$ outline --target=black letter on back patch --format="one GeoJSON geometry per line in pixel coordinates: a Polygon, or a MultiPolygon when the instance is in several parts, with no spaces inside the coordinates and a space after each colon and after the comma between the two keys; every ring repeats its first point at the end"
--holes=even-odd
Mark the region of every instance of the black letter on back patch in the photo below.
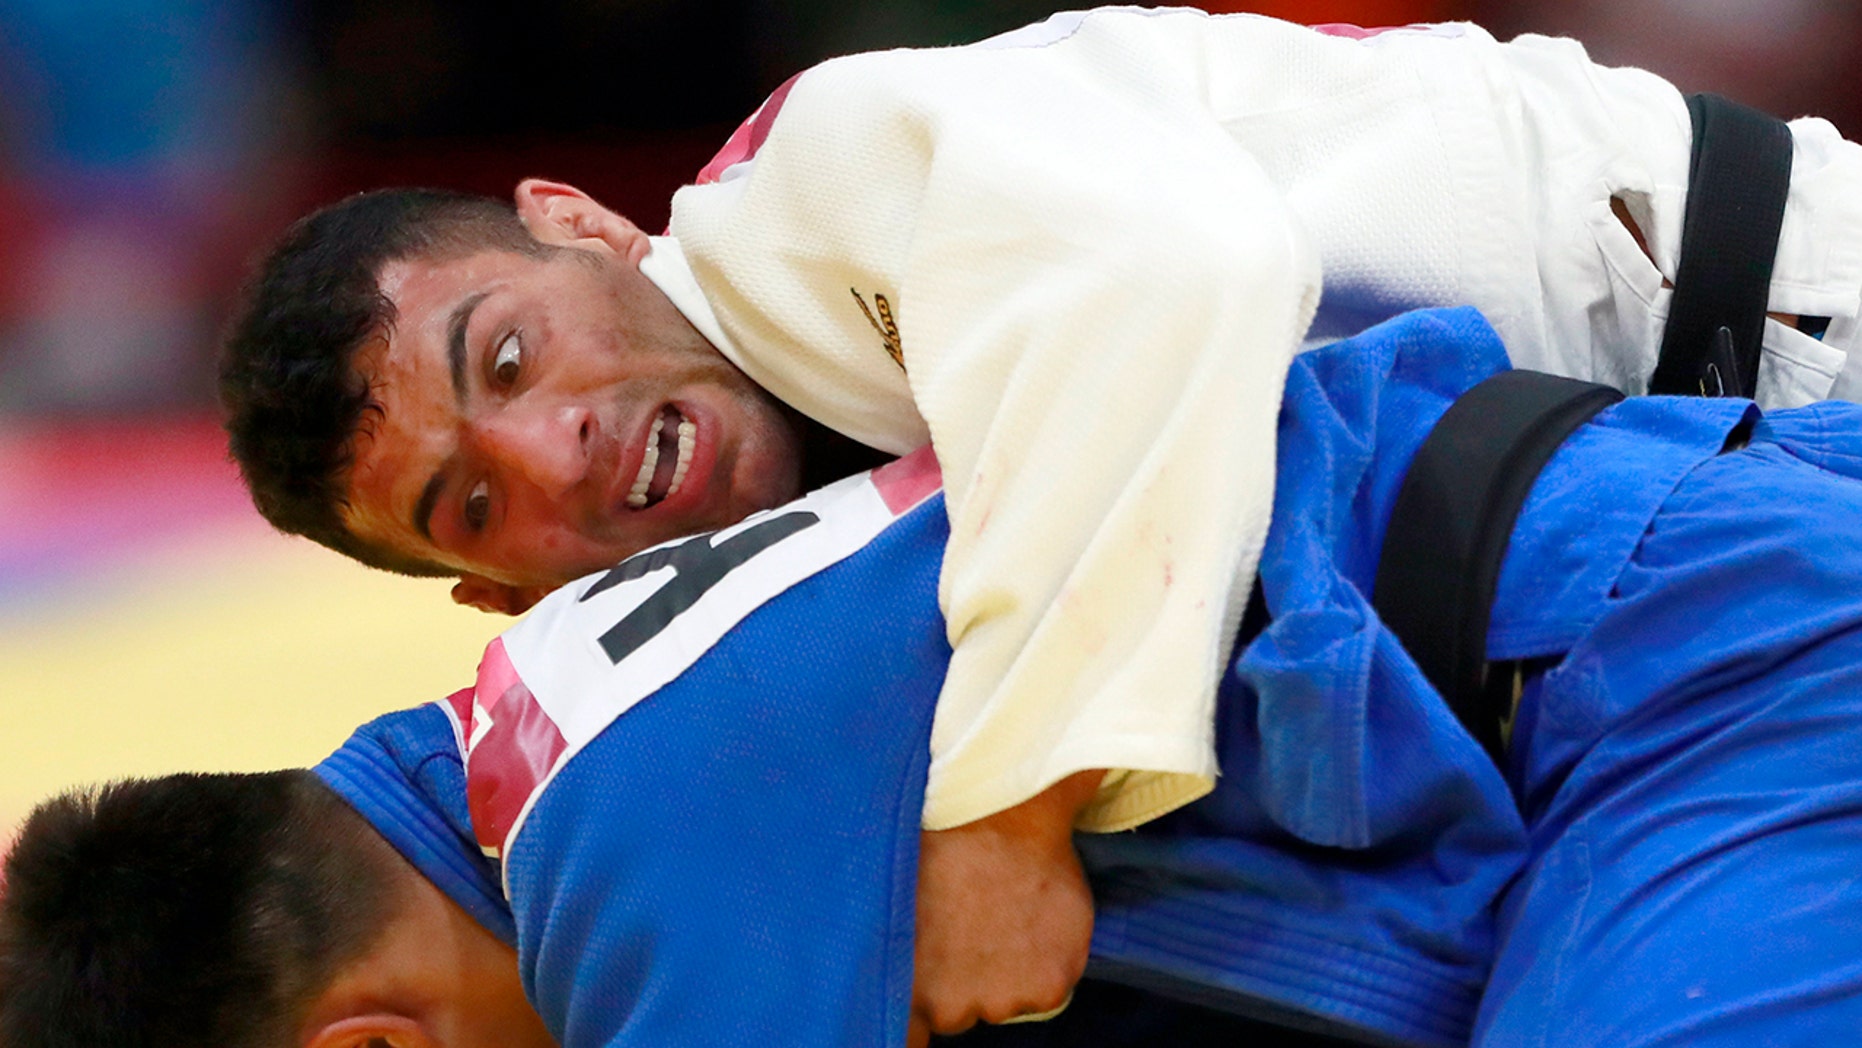
{"type": "Polygon", "coordinates": [[[688,609],[731,571],[777,543],[819,522],[817,514],[800,510],[760,522],[713,547],[711,534],[700,535],[679,544],[629,558],[601,579],[579,598],[583,602],[614,586],[668,566],[675,568],[675,576],[599,638],[610,659],[617,664],[666,628],[674,618],[688,609]]]}

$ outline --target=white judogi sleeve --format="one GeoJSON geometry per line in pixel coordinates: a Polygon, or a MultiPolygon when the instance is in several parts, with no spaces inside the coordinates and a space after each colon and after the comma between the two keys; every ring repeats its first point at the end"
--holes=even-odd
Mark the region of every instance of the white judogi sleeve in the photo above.
{"type": "Polygon", "coordinates": [[[1201,795],[1213,782],[1212,713],[1215,681],[1250,584],[1271,508],[1275,420],[1284,371],[1318,300],[1317,260],[1254,160],[1208,120],[1184,116],[1193,78],[1164,77],[1143,93],[1097,92],[1044,50],[969,50],[852,57],[802,76],[750,171],[676,196],[672,227],[748,375],[828,426],[899,452],[931,439],[943,469],[953,529],[939,591],[955,653],[937,714],[925,822],[932,829],[961,824],[1016,804],[1077,769],[1125,769],[1086,820],[1097,829],[1134,824],[1201,795]],[[886,316],[895,322],[903,366],[886,352],[886,316]]]}

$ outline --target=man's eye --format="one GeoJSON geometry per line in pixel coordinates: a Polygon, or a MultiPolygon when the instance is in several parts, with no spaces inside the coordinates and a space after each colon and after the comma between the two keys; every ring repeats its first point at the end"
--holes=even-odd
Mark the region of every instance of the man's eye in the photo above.
{"type": "Polygon", "coordinates": [[[521,366],[522,348],[518,334],[512,333],[499,344],[492,362],[492,370],[494,377],[499,384],[506,387],[513,385],[517,380],[521,366]]]}
{"type": "Polygon", "coordinates": [[[471,531],[476,532],[482,530],[488,519],[490,502],[488,484],[482,480],[471,491],[465,500],[463,513],[466,527],[471,531]]]}

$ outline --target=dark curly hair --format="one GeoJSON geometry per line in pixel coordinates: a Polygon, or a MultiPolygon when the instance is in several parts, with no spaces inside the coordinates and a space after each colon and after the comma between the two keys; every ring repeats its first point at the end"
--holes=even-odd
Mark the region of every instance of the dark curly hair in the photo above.
{"type": "Polygon", "coordinates": [[[223,341],[219,372],[219,393],[232,452],[259,512],[280,531],[304,536],[371,566],[404,574],[439,577],[453,572],[359,540],[342,521],[347,472],[353,458],[353,438],[375,404],[367,386],[353,371],[352,360],[363,343],[395,324],[395,308],[379,288],[379,276],[387,263],[410,257],[442,259],[490,248],[537,256],[552,250],[529,235],[510,204],[493,198],[429,189],[390,189],[354,195],[311,214],[292,226],[257,268],[223,341]]]}
{"type": "Polygon", "coordinates": [[[372,945],[397,905],[396,854],[364,819],[305,769],[264,774],[171,776],[75,791],[42,804],[27,821],[6,862],[0,889],[0,1044],[10,1048],[255,1048],[292,1042],[306,1009],[342,968],[372,945]]]}

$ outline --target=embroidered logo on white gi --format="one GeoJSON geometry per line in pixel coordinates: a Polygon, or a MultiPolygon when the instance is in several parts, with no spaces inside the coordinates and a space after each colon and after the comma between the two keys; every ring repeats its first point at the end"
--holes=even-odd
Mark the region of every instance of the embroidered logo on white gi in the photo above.
{"type": "Polygon", "coordinates": [[[857,289],[849,288],[851,293],[869,323],[881,337],[884,350],[901,370],[905,370],[900,332],[892,314],[890,303],[882,293],[873,293],[874,307],[870,308],[857,289]]]}
{"type": "Polygon", "coordinates": [[[468,807],[478,842],[489,856],[506,856],[526,817],[557,771],[616,718],[685,672],[741,620],[781,593],[867,545],[897,519],[935,494],[942,482],[929,447],[885,467],[820,489],[801,500],[716,533],[668,543],[628,559],[612,571],[563,587],[487,648],[473,693],[466,730],[468,807]]]}

